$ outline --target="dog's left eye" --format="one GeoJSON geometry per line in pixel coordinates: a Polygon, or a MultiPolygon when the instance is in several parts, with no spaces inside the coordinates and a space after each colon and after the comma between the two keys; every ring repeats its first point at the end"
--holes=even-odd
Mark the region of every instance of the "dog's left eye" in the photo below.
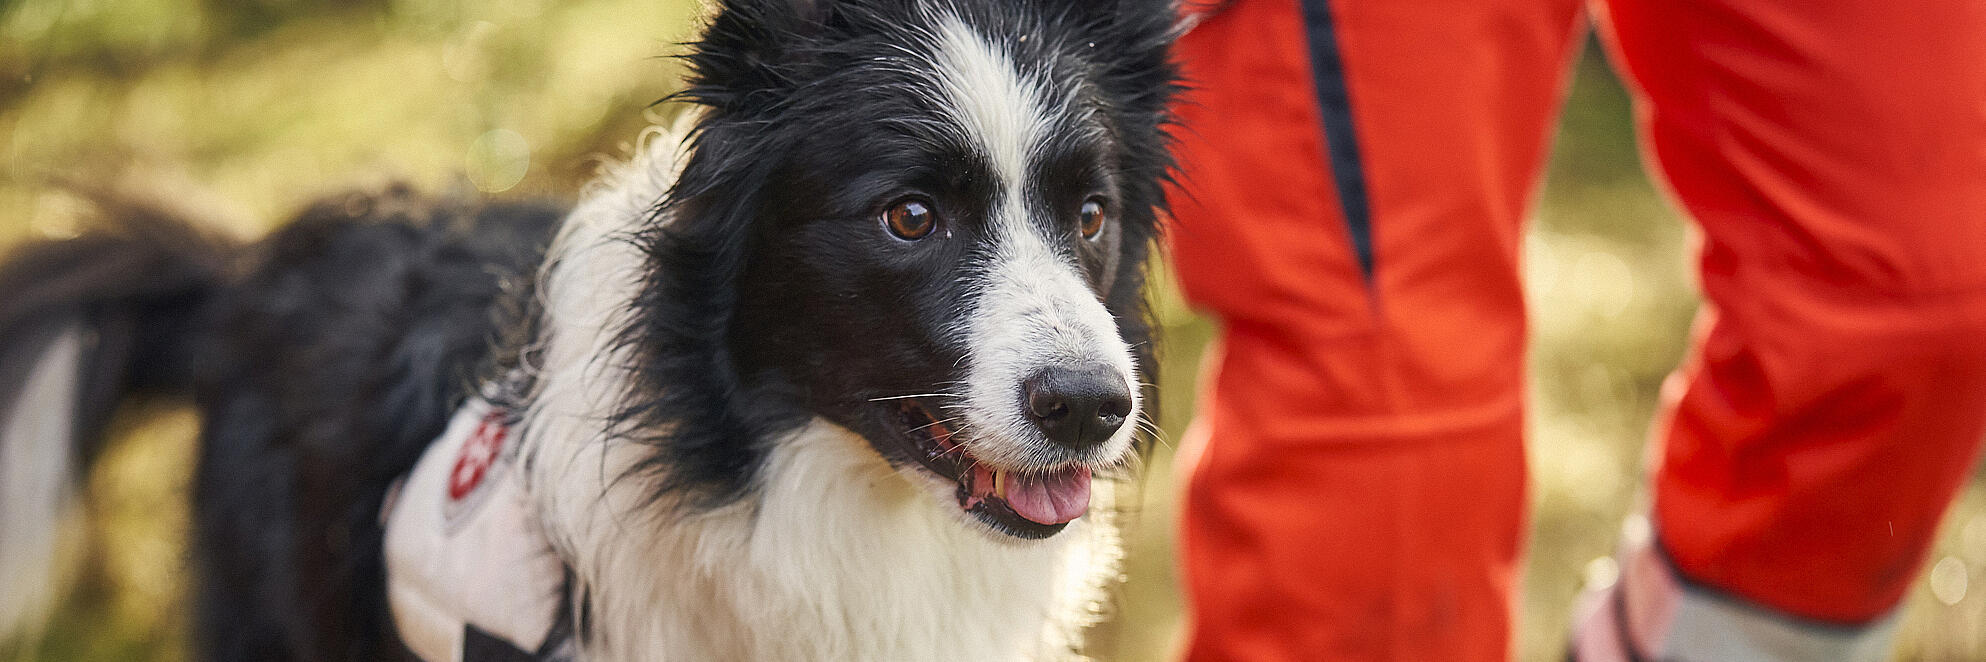
{"type": "Polygon", "coordinates": [[[1079,211],[1080,229],[1084,238],[1094,240],[1100,235],[1107,221],[1108,211],[1104,201],[1098,198],[1090,198],[1084,202],[1079,211]]]}
{"type": "Polygon", "coordinates": [[[883,213],[883,222],[891,233],[900,238],[907,240],[917,240],[929,235],[937,224],[937,217],[930,201],[920,198],[912,197],[897,201],[883,213]]]}

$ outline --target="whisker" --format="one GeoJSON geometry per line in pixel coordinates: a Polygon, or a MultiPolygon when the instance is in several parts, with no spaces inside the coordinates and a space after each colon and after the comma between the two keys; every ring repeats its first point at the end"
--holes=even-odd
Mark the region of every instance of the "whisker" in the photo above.
{"type": "MultiPolygon", "coordinates": [[[[941,420],[935,420],[931,423],[910,429],[909,432],[915,433],[937,426],[944,425],[957,420],[960,417],[954,417],[941,420]]],[[[958,433],[955,429],[954,434],[958,433]]]]}
{"type": "Polygon", "coordinates": [[[1147,434],[1156,442],[1168,448],[1174,447],[1165,431],[1156,424],[1141,418],[1136,420],[1135,424],[1137,429],[1147,434]]]}
{"type": "Polygon", "coordinates": [[[930,397],[951,397],[956,398],[961,396],[951,393],[940,392],[936,393],[929,393],[879,397],[868,399],[869,402],[930,397]]]}

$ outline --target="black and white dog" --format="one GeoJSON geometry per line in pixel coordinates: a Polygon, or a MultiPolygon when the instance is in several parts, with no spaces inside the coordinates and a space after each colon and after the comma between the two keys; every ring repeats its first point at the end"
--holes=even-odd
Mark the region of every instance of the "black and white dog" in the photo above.
{"type": "Polygon", "coordinates": [[[694,48],[681,126],[650,131],[630,161],[608,169],[573,208],[426,200],[398,189],[320,201],[271,237],[246,247],[211,238],[151,207],[107,202],[103,231],[20,249],[0,274],[0,616],[20,623],[46,593],[50,542],[76,474],[98,446],[109,411],[127,394],[191,392],[205,418],[195,502],[200,656],[228,660],[371,660],[409,657],[401,599],[390,595],[385,523],[396,488],[469,402],[501,413],[518,501],[561,573],[554,607],[572,635],[559,654],[592,660],[1016,660],[1070,657],[1118,560],[1107,478],[1131,463],[1151,397],[1152,348],[1142,288],[1170,166],[1166,133],[1177,74],[1168,54],[1175,16],[1168,0],[724,0],[694,48]]]}

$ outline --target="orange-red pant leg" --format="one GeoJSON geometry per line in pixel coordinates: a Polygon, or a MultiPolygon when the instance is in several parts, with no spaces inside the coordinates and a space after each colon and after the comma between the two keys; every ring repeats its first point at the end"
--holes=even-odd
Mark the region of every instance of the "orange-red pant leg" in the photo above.
{"type": "Polygon", "coordinates": [[[1612,43],[1638,88],[1644,138],[1674,191],[1702,229],[1701,281],[1709,302],[1693,357],[1671,383],[1654,498],[1659,542],[1685,578],[1796,615],[1844,624],[1865,621],[1891,610],[1916,576],[1942,514],[1973,465],[1986,429],[1986,4],[1975,0],[1864,2],[1825,0],[1606,0],[1612,43]]]}
{"type": "Polygon", "coordinates": [[[1198,26],[1181,45],[1192,84],[1182,144],[1185,180],[1170,238],[1187,297],[1218,315],[1224,332],[1210,366],[1199,422],[1181,455],[1193,469],[1183,505],[1183,561],[1193,612],[1188,656],[1193,660],[1313,660],[1490,661],[1507,659],[1524,527],[1523,384],[1524,312],[1517,271],[1522,219],[1533,192],[1574,35],[1577,0],[1240,0],[1198,26]]]}

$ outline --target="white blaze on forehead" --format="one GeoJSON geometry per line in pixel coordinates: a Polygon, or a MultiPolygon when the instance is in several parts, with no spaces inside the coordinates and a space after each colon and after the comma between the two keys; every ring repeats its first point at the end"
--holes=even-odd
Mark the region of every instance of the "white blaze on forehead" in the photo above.
{"type": "Polygon", "coordinates": [[[1046,134],[1043,92],[1038,82],[1024,78],[1005,49],[990,43],[957,17],[947,17],[938,28],[938,46],[933,58],[952,118],[985,154],[1013,201],[1026,176],[1031,153],[1046,134]]]}
{"type": "MultiPolygon", "coordinates": [[[[1056,94],[1040,76],[1028,76],[1004,48],[990,42],[955,16],[939,22],[937,47],[933,60],[946,111],[964,138],[986,158],[1000,193],[987,214],[992,253],[975,283],[976,297],[963,325],[968,346],[969,373],[963,414],[968,426],[980,432],[970,437],[975,456],[1014,469],[1065,463],[1029,422],[1021,392],[1022,382],[1043,368],[1099,363],[1117,368],[1133,397],[1133,418],[1137,417],[1139,392],[1133,358],[1112,317],[1068,253],[1053,246],[1074,239],[1050,231],[1051,223],[1030,221],[1030,173],[1051,130],[1051,116],[1069,109],[1066,103],[1050,107],[1043,100],[1070,98],[1056,94]]],[[[1116,463],[1129,451],[1134,426],[1127,424],[1109,441],[1076,459],[1094,466],[1116,463]]]]}

